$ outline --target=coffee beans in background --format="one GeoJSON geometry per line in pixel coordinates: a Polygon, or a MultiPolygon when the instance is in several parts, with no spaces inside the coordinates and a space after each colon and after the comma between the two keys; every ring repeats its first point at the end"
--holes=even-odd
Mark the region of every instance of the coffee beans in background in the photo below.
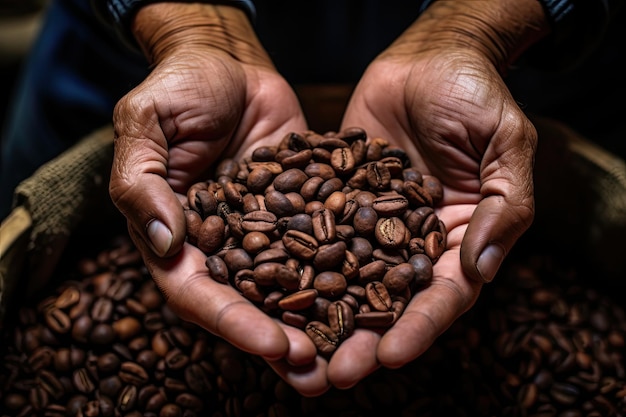
{"type": "MultiPolygon", "coordinates": [[[[24,303],[5,325],[0,352],[0,416],[302,416],[306,417],[391,415],[419,417],[434,416],[585,416],[626,416],[626,384],[625,367],[626,312],[616,294],[593,288],[593,277],[555,263],[549,256],[529,256],[506,262],[494,284],[485,287],[475,307],[455,322],[421,357],[397,370],[379,369],[349,390],[333,389],[316,398],[301,397],[261,359],[241,351],[193,324],[181,320],[168,308],[127,237],[117,238],[91,256],[76,261],[75,267],[58,273],[54,286],[43,296],[24,303]],[[93,333],[108,335],[109,343],[98,343],[93,333]],[[49,311],[68,320],[50,320],[49,311]]],[[[340,337],[354,324],[349,320],[337,321],[337,316],[349,317],[350,297],[335,301],[298,295],[300,303],[313,302],[311,309],[323,309],[315,317],[325,316],[332,335],[340,337]]],[[[355,298],[366,297],[364,287],[350,285],[345,292],[355,298]]],[[[323,322],[314,334],[322,337],[327,330],[323,322]]]]}
{"type": "Polygon", "coordinates": [[[329,132],[323,135],[310,131],[288,133],[279,145],[262,147],[254,151],[250,159],[238,162],[229,159],[221,162],[212,178],[189,187],[185,209],[188,229],[188,241],[206,253],[208,273],[218,282],[230,284],[265,312],[305,331],[315,343],[320,353],[328,357],[358,327],[386,329],[395,323],[414,294],[428,286],[432,278],[433,265],[446,249],[446,228],[433,209],[443,199],[443,188],[436,178],[411,167],[407,154],[382,138],[369,138],[363,129],[351,128],[340,132],[329,132]],[[341,306],[342,314],[325,312],[320,316],[317,311],[322,301],[315,302],[316,298],[324,299],[331,310],[341,306]],[[353,295],[356,286],[365,289],[353,295]],[[348,286],[353,287],[353,294],[348,293],[348,286]],[[348,297],[350,302],[337,304],[348,297]]]}

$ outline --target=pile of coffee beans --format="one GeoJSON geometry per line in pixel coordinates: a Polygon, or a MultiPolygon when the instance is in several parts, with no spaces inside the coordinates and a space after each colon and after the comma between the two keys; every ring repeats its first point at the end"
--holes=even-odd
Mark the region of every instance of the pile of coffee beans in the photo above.
{"type": "Polygon", "coordinates": [[[304,398],[278,377],[262,359],[243,352],[193,324],[180,320],[168,307],[127,236],[108,242],[92,242],[106,246],[68,264],[70,268],[58,272],[51,288],[43,295],[25,303],[9,316],[0,340],[0,416],[65,416],[230,417],[327,416],[352,417],[386,415],[406,417],[531,416],[617,417],[626,415],[626,314],[618,292],[603,293],[592,287],[594,277],[554,263],[550,256],[532,256],[505,263],[496,281],[485,288],[476,305],[441,336],[422,356],[398,370],[380,369],[348,390],[333,389],[316,398],[304,398]]]}
{"type": "Polygon", "coordinates": [[[387,328],[395,323],[414,294],[430,284],[434,264],[446,249],[446,227],[433,210],[443,197],[443,189],[439,180],[412,167],[406,152],[382,138],[370,138],[362,128],[352,128],[337,132],[328,132],[322,135],[311,131],[288,133],[279,145],[258,147],[249,159],[240,162],[229,159],[220,162],[212,179],[195,184],[188,190],[185,208],[189,241],[206,253],[208,274],[217,281],[231,285],[263,311],[305,331],[315,343],[319,353],[328,357],[358,327],[387,328]]]}

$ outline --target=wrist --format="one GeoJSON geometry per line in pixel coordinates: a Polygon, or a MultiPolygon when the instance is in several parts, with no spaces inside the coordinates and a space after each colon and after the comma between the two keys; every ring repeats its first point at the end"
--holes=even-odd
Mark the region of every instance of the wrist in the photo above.
{"type": "Polygon", "coordinates": [[[534,0],[503,0],[465,1],[447,1],[439,0],[432,2],[416,21],[390,48],[394,52],[403,54],[423,51],[445,49],[468,50],[477,52],[491,61],[501,74],[528,48],[550,33],[550,25],[540,1],[534,0]]]}
{"type": "Polygon", "coordinates": [[[181,53],[200,48],[204,50],[208,48],[223,52],[243,63],[272,66],[271,61],[259,41],[247,15],[241,10],[232,6],[198,3],[180,3],[161,2],[147,5],[138,10],[131,24],[131,30],[139,46],[152,65],[156,64],[172,53],[181,53]]]}

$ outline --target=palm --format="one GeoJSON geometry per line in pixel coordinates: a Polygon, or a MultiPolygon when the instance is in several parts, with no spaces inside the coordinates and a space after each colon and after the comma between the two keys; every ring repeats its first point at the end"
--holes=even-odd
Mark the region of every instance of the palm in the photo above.
{"type": "Polygon", "coordinates": [[[485,67],[480,71],[473,61],[455,61],[453,52],[444,59],[427,58],[407,64],[397,59],[380,59],[371,65],[356,89],[343,120],[343,127],[355,125],[365,127],[370,137],[383,137],[407,151],[414,165],[426,173],[437,176],[444,186],[444,198],[437,212],[449,231],[447,252],[436,263],[432,285],[415,296],[398,322],[382,336],[372,332],[361,331],[341,346],[329,364],[329,379],[338,386],[350,386],[381,364],[390,367],[398,367],[417,357],[459,316],[474,304],[482,285],[480,281],[469,277],[466,265],[462,265],[461,246],[469,246],[471,251],[474,241],[464,242],[472,215],[497,217],[497,213],[484,198],[492,193],[509,197],[506,192],[511,185],[505,172],[507,162],[519,167],[525,158],[516,159],[521,151],[533,155],[531,150],[518,149],[511,153],[511,147],[523,144],[529,126],[511,123],[521,117],[520,113],[502,83],[493,82],[500,79],[497,73],[485,74],[485,67]],[[478,212],[478,203],[486,207],[478,212]]]}
{"type": "Polygon", "coordinates": [[[162,62],[144,82],[119,102],[115,112],[116,152],[110,187],[112,198],[129,221],[129,231],[154,279],[175,312],[185,319],[198,324],[244,350],[263,356],[295,387],[305,393],[319,393],[327,388],[324,362],[315,362],[315,347],[304,333],[287,328],[275,322],[247,301],[232,288],[210,279],[205,265],[206,255],[197,248],[185,242],[186,230],[180,197],[193,182],[208,179],[213,165],[224,157],[241,158],[258,145],[278,142],[287,132],[305,130],[306,124],[295,95],[284,80],[272,69],[235,63],[229,56],[212,56],[206,53],[193,59],[170,56],[171,62],[162,62]],[[146,229],[155,217],[171,231],[173,249],[164,257],[155,255],[155,250],[147,246],[146,229]]]}
{"type": "Polygon", "coordinates": [[[290,130],[302,130],[305,126],[305,121],[293,91],[277,73],[271,70],[237,63],[228,58],[204,54],[195,59],[171,56],[154,71],[146,81],[118,105],[118,114],[134,114],[137,106],[144,107],[144,111],[155,111],[151,124],[142,123],[148,130],[146,136],[167,151],[167,179],[176,191],[184,191],[192,183],[209,177],[209,169],[223,157],[242,157],[242,150],[246,150],[262,141],[278,141],[281,135],[290,130]]]}

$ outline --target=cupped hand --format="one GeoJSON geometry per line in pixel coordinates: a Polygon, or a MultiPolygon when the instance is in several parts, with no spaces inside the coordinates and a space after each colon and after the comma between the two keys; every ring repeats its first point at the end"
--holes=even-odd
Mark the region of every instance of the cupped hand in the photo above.
{"type": "MultiPolygon", "coordinates": [[[[315,348],[305,333],[291,331],[262,312],[231,287],[217,282],[210,278],[205,264],[206,254],[186,241],[186,225],[181,200],[189,186],[198,181],[206,180],[217,162],[226,157],[241,159],[258,146],[278,143],[287,132],[305,130],[306,123],[294,92],[270,64],[262,59],[239,59],[221,48],[213,48],[199,42],[169,44],[170,48],[160,51],[151,74],[139,85],[119,101],[114,111],[115,151],[110,184],[110,194],[115,204],[126,217],[130,234],[142,254],[149,271],[171,307],[181,318],[199,325],[245,351],[261,356],[273,365],[285,380],[304,395],[316,395],[328,389],[325,361],[317,361],[315,348]]],[[[183,7],[204,7],[199,5],[173,5],[183,7]]],[[[169,7],[156,5],[147,7],[169,7]]]]}
{"type": "Polygon", "coordinates": [[[350,387],[379,366],[397,368],[420,356],[454,321],[474,304],[484,283],[491,281],[509,250],[530,225],[534,215],[532,169],[536,143],[535,129],[513,99],[493,64],[482,55],[467,49],[448,48],[444,52],[433,50],[417,54],[384,54],[372,63],[355,89],[343,121],[343,127],[362,126],[371,138],[381,137],[402,148],[408,153],[414,166],[440,180],[444,188],[443,199],[435,211],[448,230],[446,251],[435,264],[432,285],[415,295],[398,321],[384,334],[363,330],[356,333],[339,347],[329,363],[329,381],[339,387],[350,387]]]}

